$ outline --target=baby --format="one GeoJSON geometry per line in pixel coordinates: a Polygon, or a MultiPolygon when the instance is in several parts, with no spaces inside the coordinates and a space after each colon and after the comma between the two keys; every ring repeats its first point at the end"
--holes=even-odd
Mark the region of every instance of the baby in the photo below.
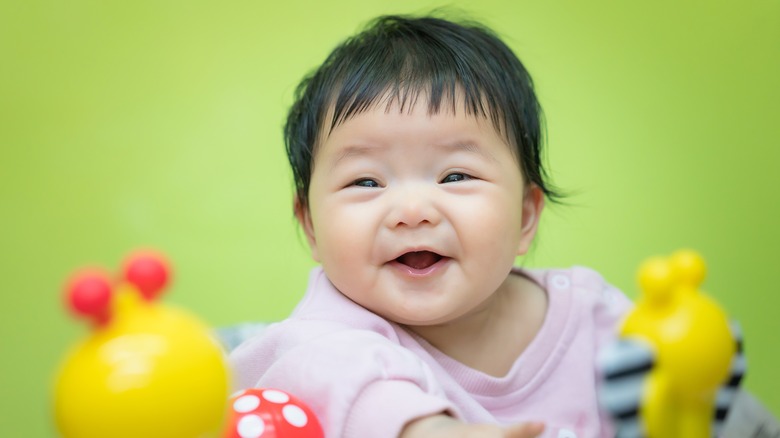
{"type": "Polygon", "coordinates": [[[268,387],[286,390],[306,402],[317,413],[328,437],[533,437],[537,436],[590,438],[611,435],[610,426],[598,409],[596,357],[631,304],[625,296],[604,282],[598,274],[588,269],[530,270],[514,266],[516,257],[528,253],[546,200],[558,198],[542,167],[540,110],[529,74],[513,52],[489,30],[474,23],[456,23],[438,18],[385,16],[337,47],[320,67],[300,84],[285,127],[286,145],[296,184],[294,212],[306,235],[313,258],[322,265],[312,271],[307,292],[291,316],[235,350],[231,357],[239,387],[268,387]]]}

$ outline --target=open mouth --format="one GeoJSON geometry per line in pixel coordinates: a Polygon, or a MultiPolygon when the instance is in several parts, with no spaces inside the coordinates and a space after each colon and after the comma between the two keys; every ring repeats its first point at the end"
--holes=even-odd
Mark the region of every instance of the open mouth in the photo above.
{"type": "Polygon", "coordinates": [[[402,255],[395,259],[399,263],[416,270],[423,270],[428,268],[440,261],[444,257],[431,251],[415,251],[413,252],[409,252],[402,255]]]}

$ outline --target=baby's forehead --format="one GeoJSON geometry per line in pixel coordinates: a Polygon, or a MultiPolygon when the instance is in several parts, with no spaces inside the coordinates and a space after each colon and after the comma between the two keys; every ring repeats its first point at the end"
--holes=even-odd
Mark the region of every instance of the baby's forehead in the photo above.
{"type": "Polygon", "coordinates": [[[415,153],[425,151],[436,154],[443,160],[445,156],[468,155],[488,156],[493,161],[502,154],[485,153],[485,145],[496,144],[508,152],[511,160],[519,164],[519,154],[517,149],[486,115],[468,110],[463,106],[463,102],[447,101],[435,108],[427,98],[418,98],[411,103],[388,99],[380,100],[338,119],[332,104],[313,151],[312,164],[332,167],[348,158],[355,159],[359,158],[383,160],[386,154],[398,154],[400,144],[413,145],[415,153]]]}

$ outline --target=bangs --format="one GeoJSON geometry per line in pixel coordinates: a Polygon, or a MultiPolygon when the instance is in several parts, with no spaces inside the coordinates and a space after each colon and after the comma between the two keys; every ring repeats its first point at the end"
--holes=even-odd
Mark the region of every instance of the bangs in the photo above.
{"type": "Polygon", "coordinates": [[[468,115],[490,119],[498,131],[504,131],[499,107],[479,85],[470,77],[464,79],[456,76],[448,69],[440,69],[442,64],[436,64],[427,59],[403,59],[401,66],[390,64],[377,71],[366,71],[364,75],[351,78],[354,86],[344,85],[329,99],[333,110],[330,129],[363,112],[384,105],[387,112],[395,105],[400,112],[411,112],[421,96],[427,101],[427,110],[429,114],[437,114],[443,110],[454,114],[461,109],[468,115]],[[420,66],[409,66],[416,63],[425,64],[426,70],[422,70],[420,66]],[[459,103],[463,108],[458,108],[459,103]]]}

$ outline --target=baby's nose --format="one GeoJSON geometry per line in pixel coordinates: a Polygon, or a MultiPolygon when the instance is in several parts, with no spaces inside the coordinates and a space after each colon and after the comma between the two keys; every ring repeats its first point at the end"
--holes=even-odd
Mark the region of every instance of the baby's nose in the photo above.
{"type": "Polygon", "coordinates": [[[393,227],[415,227],[425,225],[435,225],[439,223],[441,219],[441,213],[437,205],[435,198],[435,194],[429,189],[420,185],[411,185],[402,189],[398,188],[392,199],[392,204],[387,219],[388,226],[393,227]]]}

